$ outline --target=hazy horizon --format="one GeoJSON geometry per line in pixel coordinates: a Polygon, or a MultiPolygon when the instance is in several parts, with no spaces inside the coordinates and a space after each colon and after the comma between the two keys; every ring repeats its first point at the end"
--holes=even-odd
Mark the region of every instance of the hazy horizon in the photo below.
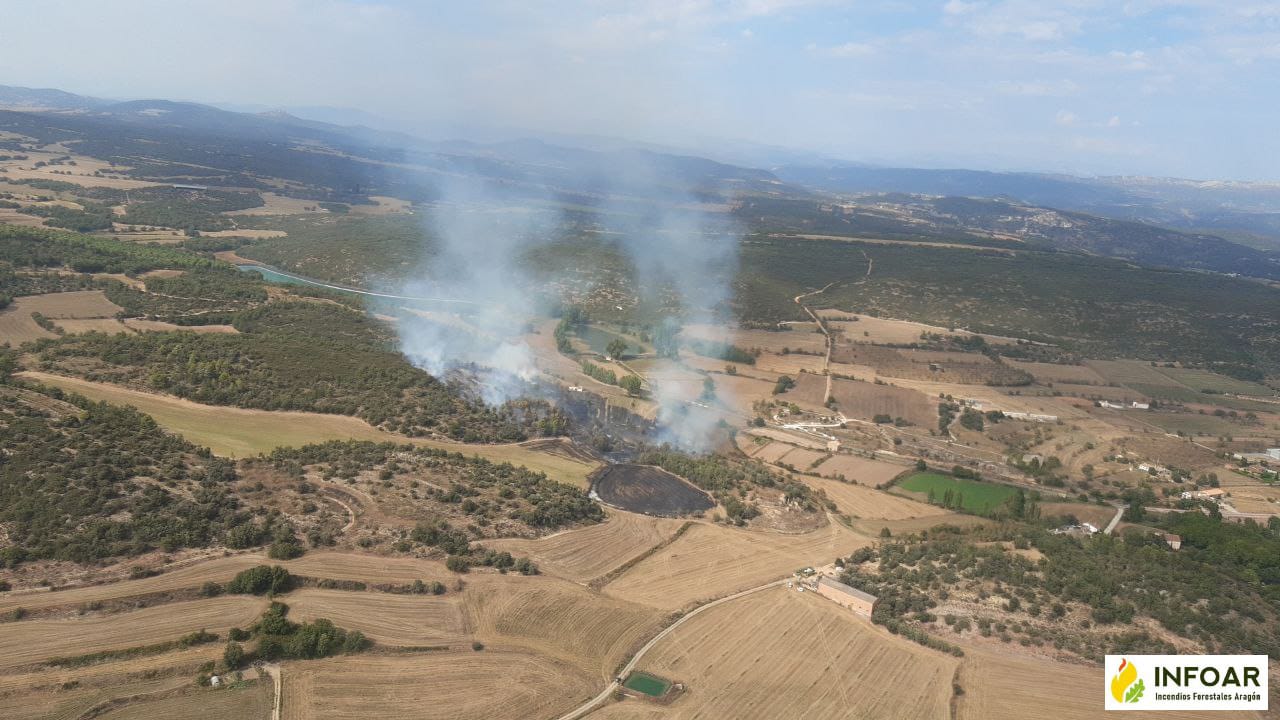
{"type": "Polygon", "coordinates": [[[1213,0],[1141,0],[1120,5],[1102,2],[826,2],[819,0],[592,2],[546,10],[506,1],[457,6],[389,1],[166,3],[134,0],[99,18],[74,1],[10,7],[2,36],[9,50],[0,61],[0,83],[53,88],[99,97],[174,99],[233,106],[283,108],[351,108],[385,120],[390,127],[437,139],[507,129],[517,134],[615,137],[723,157],[728,150],[767,146],[868,164],[1102,175],[1143,175],[1226,180],[1280,180],[1280,137],[1274,132],[1280,64],[1280,3],[1213,0]],[[58,53],[47,52],[51,36],[58,39],[58,53]]]}

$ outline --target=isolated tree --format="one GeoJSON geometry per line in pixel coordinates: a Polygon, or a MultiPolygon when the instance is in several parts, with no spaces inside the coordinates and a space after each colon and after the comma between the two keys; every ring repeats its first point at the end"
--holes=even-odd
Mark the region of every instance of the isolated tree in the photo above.
{"type": "Polygon", "coordinates": [[[238,642],[229,641],[224,651],[223,660],[225,665],[228,670],[233,670],[239,667],[244,660],[245,652],[243,648],[238,642]]]}
{"type": "Polygon", "coordinates": [[[614,360],[620,360],[628,347],[626,342],[619,338],[615,338],[609,342],[606,348],[607,355],[614,360]]]}

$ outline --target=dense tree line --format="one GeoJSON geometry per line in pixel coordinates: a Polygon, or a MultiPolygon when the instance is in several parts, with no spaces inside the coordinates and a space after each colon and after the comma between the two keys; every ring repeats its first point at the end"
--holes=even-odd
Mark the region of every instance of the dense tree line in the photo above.
{"type": "Polygon", "coordinates": [[[47,229],[0,225],[0,261],[8,262],[16,268],[31,268],[38,269],[68,267],[79,272],[114,272],[135,274],[154,269],[207,267],[216,263],[192,253],[162,246],[124,242],[113,238],[83,235],[47,229]]]}
{"type": "Polygon", "coordinates": [[[230,463],[211,458],[180,438],[161,432],[152,419],[130,408],[95,403],[54,390],[44,392],[0,392],[0,504],[0,520],[6,525],[10,544],[0,551],[0,562],[7,566],[34,559],[56,559],[82,562],[137,554],[159,548],[167,550],[208,545],[222,541],[229,530],[252,521],[228,488],[237,475],[230,463]],[[49,403],[65,399],[67,411],[49,410],[49,403]]]}
{"type": "Polygon", "coordinates": [[[147,333],[136,335],[81,335],[37,344],[42,362],[66,372],[136,385],[205,403],[274,410],[301,410],[358,416],[373,424],[413,435],[440,434],[464,441],[519,441],[535,434],[562,433],[567,423],[559,412],[543,401],[519,401],[491,408],[472,398],[465,385],[443,382],[410,364],[395,347],[390,332],[375,319],[344,307],[310,302],[276,302],[235,314],[232,321],[240,334],[147,333]],[[84,359],[96,360],[96,369],[86,371],[84,359]]]}
{"type": "Polygon", "coordinates": [[[964,529],[945,526],[902,539],[884,540],[877,548],[864,548],[845,560],[844,582],[879,596],[878,618],[928,628],[938,622],[933,609],[956,593],[998,598],[1003,612],[988,617],[978,605],[973,616],[950,617],[947,624],[963,632],[975,624],[981,634],[996,634],[1007,640],[1021,634],[1023,644],[1049,644],[1090,658],[1104,652],[1169,652],[1170,644],[1154,635],[1130,629],[1137,618],[1151,618],[1166,631],[1194,642],[1209,652],[1250,652],[1276,655],[1280,650],[1280,529],[1227,523],[1195,512],[1169,520],[1168,529],[1183,535],[1182,551],[1172,552],[1157,534],[1136,529],[1122,538],[1100,535],[1085,538],[1052,534],[1039,524],[1019,523],[964,529]],[[993,540],[1040,552],[1040,560],[1008,551],[993,540]],[[1054,622],[1072,610],[1085,621],[1054,622]]]}

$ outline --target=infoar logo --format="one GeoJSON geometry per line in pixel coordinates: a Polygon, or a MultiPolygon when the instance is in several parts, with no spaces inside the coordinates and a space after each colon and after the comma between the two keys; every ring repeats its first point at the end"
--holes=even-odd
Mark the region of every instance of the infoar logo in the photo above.
{"type": "Polygon", "coordinates": [[[1141,698],[1145,690],[1145,685],[1143,680],[1139,678],[1136,667],[1127,658],[1122,660],[1117,673],[1110,680],[1110,692],[1117,703],[1135,703],[1141,698]]]}

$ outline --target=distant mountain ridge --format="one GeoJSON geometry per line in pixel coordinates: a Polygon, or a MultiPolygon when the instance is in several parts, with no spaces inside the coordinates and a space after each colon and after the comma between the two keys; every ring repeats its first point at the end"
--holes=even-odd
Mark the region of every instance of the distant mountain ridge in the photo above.
{"type": "Polygon", "coordinates": [[[732,210],[747,228],[770,227],[793,231],[904,239],[916,238],[1107,256],[1146,265],[1240,274],[1280,280],[1280,194],[1280,184],[1202,182],[1151,178],[1079,178],[1048,174],[873,167],[853,164],[785,165],[771,170],[737,165],[642,144],[602,143],[592,149],[528,138],[501,142],[429,141],[401,133],[308,120],[283,111],[240,113],[198,103],[163,100],[104,101],[52,90],[0,87],[0,104],[22,110],[0,110],[0,129],[35,138],[41,143],[72,142],[88,154],[137,168],[139,176],[154,180],[265,189],[263,178],[283,178],[303,187],[290,190],[312,200],[366,203],[370,195],[389,195],[419,202],[433,199],[432,185],[453,177],[478,179],[501,197],[558,201],[589,207],[599,203],[687,203],[690,199],[732,210]],[[1251,242],[1228,241],[1213,231],[1215,226],[1248,238],[1251,242]],[[1265,241],[1272,230],[1275,246],[1265,241]]]}

